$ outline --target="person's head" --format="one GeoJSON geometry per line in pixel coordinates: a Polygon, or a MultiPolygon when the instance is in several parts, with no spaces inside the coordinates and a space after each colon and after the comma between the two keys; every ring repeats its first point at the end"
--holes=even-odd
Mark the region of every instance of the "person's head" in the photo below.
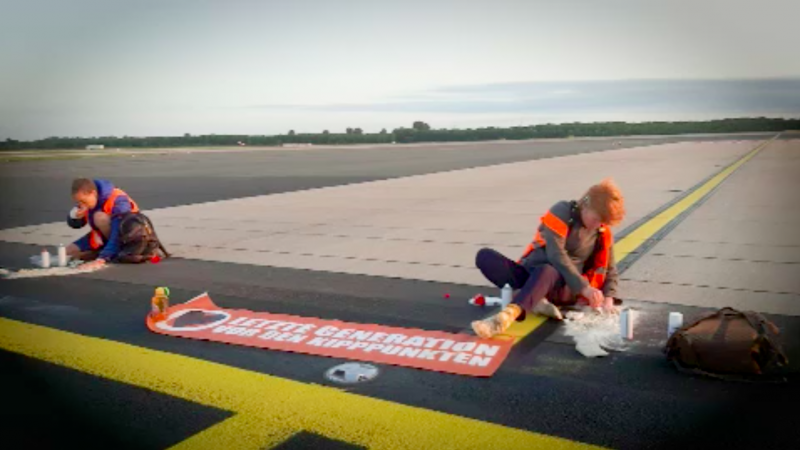
{"type": "Polygon", "coordinates": [[[78,178],[73,181],[72,186],[72,197],[73,199],[79,207],[88,209],[90,210],[96,207],[98,200],[98,194],[96,186],[92,180],[84,178],[78,178]]]}
{"type": "Polygon", "coordinates": [[[593,230],[599,228],[602,223],[608,226],[614,226],[620,223],[624,218],[625,213],[624,198],[617,185],[609,178],[608,178],[591,187],[581,198],[578,203],[580,208],[581,215],[581,219],[585,227],[593,230]]]}

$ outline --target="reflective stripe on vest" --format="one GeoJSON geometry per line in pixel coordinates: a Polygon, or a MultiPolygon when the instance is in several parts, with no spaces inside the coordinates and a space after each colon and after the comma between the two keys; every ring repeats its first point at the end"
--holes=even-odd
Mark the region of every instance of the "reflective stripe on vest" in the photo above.
{"type": "Polygon", "coordinates": [[[131,212],[135,213],[139,212],[138,206],[122,189],[114,188],[109,196],[103,205],[102,211],[107,215],[111,216],[115,202],[118,197],[122,195],[127,196],[131,206],[131,212]]]}
{"type": "Polygon", "coordinates": [[[569,227],[567,223],[566,223],[554,214],[552,212],[548,211],[541,219],[543,225],[550,229],[554,233],[559,236],[563,238],[567,237],[569,231],[569,227]]]}
{"type": "MultiPolygon", "coordinates": [[[[541,224],[549,229],[554,233],[562,238],[566,238],[570,227],[562,220],[550,211],[548,211],[541,219],[541,224]]],[[[543,248],[545,245],[545,241],[538,228],[532,242],[528,244],[522,255],[517,262],[519,263],[524,258],[538,248],[543,248]]]]}
{"type": "Polygon", "coordinates": [[[592,287],[598,289],[602,289],[605,283],[607,270],[610,260],[610,252],[613,245],[613,236],[609,228],[602,224],[598,231],[598,239],[601,239],[599,247],[592,256],[592,264],[583,276],[587,279],[592,287]]]}
{"type": "MultiPolygon", "coordinates": [[[[120,196],[127,196],[131,206],[131,212],[138,214],[139,210],[138,206],[122,189],[114,188],[109,196],[103,204],[102,211],[109,216],[112,216],[112,212],[115,204],[116,199],[120,196]]],[[[104,241],[102,234],[93,227],[89,234],[89,242],[91,250],[97,250],[103,247],[104,241]]]]}

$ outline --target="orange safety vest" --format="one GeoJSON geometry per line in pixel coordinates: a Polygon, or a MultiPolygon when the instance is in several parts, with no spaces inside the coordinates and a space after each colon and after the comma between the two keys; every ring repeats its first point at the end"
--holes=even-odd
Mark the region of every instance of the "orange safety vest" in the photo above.
{"type": "MultiPolygon", "coordinates": [[[[583,275],[589,282],[591,286],[597,289],[602,289],[606,279],[606,274],[610,258],[610,252],[613,245],[613,236],[611,231],[606,225],[602,224],[598,230],[599,234],[599,244],[592,256],[592,261],[588,269],[583,275]]],[[[569,226],[562,220],[549,210],[541,219],[541,223],[557,235],[565,239],[567,238],[569,230],[569,226]]],[[[544,248],[546,243],[538,228],[532,242],[528,244],[521,257],[517,262],[519,263],[526,257],[535,250],[539,248],[544,248]]]]}
{"type": "MultiPolygon", "coordinates": [[[[127,196],[131,205],[131,212],[138,214],[139,210],[138,206],[122,189],[114,188],[111,193],[102,206],[102,211],[107,215],[111,216],[117,198],[122,195],[127,196]]],[[[103,236],[101,232],[93,227],[89,235],[89,241],[91,249],[94,250],[100,249],[104,244],[103,236]]]]}

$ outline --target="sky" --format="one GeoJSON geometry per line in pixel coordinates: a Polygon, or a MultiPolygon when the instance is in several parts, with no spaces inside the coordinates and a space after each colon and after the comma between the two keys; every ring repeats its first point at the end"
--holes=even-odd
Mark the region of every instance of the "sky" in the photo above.
{"type": "Polygon", "coordinates": [[[347,127],[359,127],[369,132],[409,125],[421,119],[438,129],[588,121],[702,120],[744,116],[800,117],[800,33],[795,32],[800,3],[793,0],[748,0],[434,1],[311,1],[238,1],[0,0],[0,138],[35,139],[52,136],[142,136],[196,134],[275,134],[288,132],[341,132],[347,127]]]}

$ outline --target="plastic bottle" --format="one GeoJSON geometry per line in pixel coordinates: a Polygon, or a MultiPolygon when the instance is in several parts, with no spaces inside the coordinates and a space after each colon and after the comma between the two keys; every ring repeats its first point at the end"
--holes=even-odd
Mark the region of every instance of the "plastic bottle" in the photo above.
{"type": "Polygon", "coordinates": [[[501,297],[503,305],[502,306],[504,307],[510,304],[512,300],[513,292],[513,290],[508,283],[502,288],[501,295],[501,297]]]}
{"type": "Polygon", "coordinates": [[[620,334],[622,338],[629,340],[633,340],[633,334],[636,312],[633,308],[627,308],[622,310],[620,314],[620,334]]]}
{"type": "Polygon", "coordinates": [[[50,266],[50,255],[47,249],[42,249],[41,256],[41,267],[44,268],[49,268],[50,266]]]}
{"type": "Polygon", "coordinates": [[[486,300],[485,296],[481,294],[476,294],[473,298],[469,300],[469,303],[478,306],[485,306],[486,304],[486,300]]]}
{"type": "Polygon", "coordinates": [[[67,265],[67,255],[65,246],[63,244],[59,244],[58,249],[58,263],[59,267],[66,267],[67,265]]]}
{"type": "Polygon", "coordinates": [[[157,287],[151,301],[151,317],[156,321],[164,320],[166,317],[165,313],[169,305],[169,289],[166,287],[157,287]]]}
{"type": "Polygon", "coordinates": [[[670,312],[668,320],[668,338],[675,334],[673,333],[683,326],[683,317],[682,313],[678,312],[670,312]]]}

